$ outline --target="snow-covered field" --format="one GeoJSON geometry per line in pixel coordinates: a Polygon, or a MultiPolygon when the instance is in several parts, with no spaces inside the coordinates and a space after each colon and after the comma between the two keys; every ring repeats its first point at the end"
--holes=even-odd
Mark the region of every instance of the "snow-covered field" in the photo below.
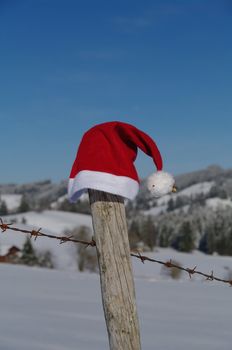
{"type": "Polygon", "coordinates": [[[3,218],[6,220],[11,221],[12,219],[16,219],[18,223],[22,222],[22,219],[25,219],[27,224],[34,227],[41,227],[51,232],[55,232],[61,235],[65,229],[70,230],[76,227],[83,225],[88,227],[92,227],[92,223],[90,215],[86,215],[82,214],[67,212],[52,210],[45,210],[41,212],[32,212],[34,211],[24,213],[5,216],[3,218]]]}
{"type": "MultiPolygon", "coordinates": [[[[71,231],[73,228],[84,225],[92,229],[92,224],[91,217],[88,215],[50,210],[46,210],[40,213],[34,212],[30,212],[3,217],[4,221],[9,223],[13,218],[18,220],[13,226],[21,228],[32,229],[37,229],[41,227],[43,232],[55,235],[62,235],[65,230],[71,231]],[[21,223],[23,216],[26,220],[26,225],[21,223]]],[[[151,256],[159,260],[167,261],[171,259],[179,262],[182,266],[191,267],[195,266],[204,272],[209,273],[213,270],[215,275],[224,278],[228,274],[228,270],[232,270],[232,257],[227,257],[206,255],[197,251],[191,254],[181,253],[171,249],[158,248],[152,253],[145,254],[151,256]]],[[[67,243],[60,245],[59,241],[43,237],[38,237],[36,241],[32,240],[34,247],[40,251],[49,249],[52,253],[55,261],[55,267],[64,270],[77,270],[75,243],[67,243]]],[[[159,280],[165,278],[160,274],[161,270],[160,265],[150,263],[142,264],[139,260],[133,259],[134,268],[134,272],[137,277],[148,278],[159,280]]],[[[21,233],[16,232],[10,231],[0,234],[0,247],[15,245],[21,248],[25,240],[26,235],[21,233]]],[[[181,279],[187,278],[189,275],[182,274],[181,279]]],[[[86,249],[95,249],[90,247],[86,249]]]]}
{"type": "MultiPolygon", "coordinates": [[[[82,273],[77,272],[76,259],[74,252],[75,247],[73,243],[60,244],[56,241],[47,238],[39,237],[34,244],[37,249],[51,249],[56,258],[58,270],[51,270],[13,265],[0,264],[0,350],[101,350],[108,349],[108,343],[101,303],[99,280],[98,274],[82,273]]],[[[232,334],[231,330],[232,316],[231,302],[232,298],[232,289],[227,285],[217,282],[210,282],[194,275],[190,281],[188,274],[183,273],[178,281],[173,280],[162,273],[162,267],[158,264],[146,262],[142,264],[138,259],[132,259],[135,279],[138,308],[141,330],[142,350],[231,350],[232,334]]],[[[85,225],[91,228],[91,220],[90,216],[71,213],[51,211],[45,211],[41,213],[30,212],[14,216],[18,221],[14,226],[25,226],[20,223],[23,217],[27,220],[26,228],[37,228],[42,227],[43,231],[55,234],[62,234],[64,229],[71,229],[76,226],[85,225]]],[[[207,256],[198,252],[191,254],[179,253],[171,249],[157,249],[154,253],[147,254],[157,259],[165,261],[171,259],[177,261],[183,266],[193,268],[196,264],[198,270],[209,273],[213,270],[215,275],[224,278],[228,278],[228,274],[232,269],[232,257],[207,256]]],[[[21,246],[25,238],[24,234],[9,231],[0,234],[0,245],[9,244],[21,246]]],[[[3,219],[9,222],[12,217],[6,217],[3,219]]],[[[95,249],[90,247],[86,249],[95,249]]]]}
{"type": "MultiPolygon", "coordinates": [[[[86,226],[92,229],[92,224],[91,217],[88,215],[50,210],[46,210],[40,213],[36,212],[28,212],[21,214],[10,215],[8,216],[2,216],[3,220],[9,223],[16,218],[17,222],[13,225],[16,227],[30,230],[42,228],[42,232],[54,235],[63,235],[65,230],[70,231],[75,227],[86,226]],[[26,219],[26,224],[22,224],[22,219],[26,219]]],[[[39,237],[36,241],[32,241],[34,247],[39,251],[51,250],[53,256],[53,260],[57,269],[69,269],[73,270],[77,269],[75,245],[68,243],[60,245],[59,241],[42,237],[39,237]]],[[[6,231],[8,233],[0,234],[0,246],[6,246],[15,245],[21,249],[25,241],[25,234],[18,233],[10,231],[6,231]]]]}
{"type": "MultiPolygon", "coordinates": [[[[108,344],[102,308],[98,274],[92,274],[42,269],[0,264],[0,271],[1,286],[0,291],[0,307],[1,311],[0,324],[0,350],[103,350],[108,349],[108,344]]],[[[141,329],[142,349],[147,350],[231,350],[232,332],[231,334],[232,312],[231,305],[232,291],[230,287],[219,283],[195,281],[174,281],[170,280],[158,281],[135,278],[138,309],[141,329]]]]}

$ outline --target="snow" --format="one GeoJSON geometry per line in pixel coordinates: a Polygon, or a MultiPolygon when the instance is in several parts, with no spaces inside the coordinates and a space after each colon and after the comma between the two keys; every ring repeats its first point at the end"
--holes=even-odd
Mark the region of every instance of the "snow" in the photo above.
{"type": "MultiPolygon", "coordinates": [[[[1,303],[0,336],[1,349],[6,350],[108,350],[108,343],[101,301],[99,278],[97,274],[92,274],[60,271],[1,264],[0,268],[1,280],[0,297],[1,303]]],[[[169,280],[159,281],[136,278],[135,280],[138,310],[141,331],[142,349],[151,350],[157,349],[162,350],[196,350],[201,349],[207,350],[231,350],[231,329],[232,315],[230,306],[231,302],[231,288],[223,284],[212,282],[190,281],[177,281],[169,280]]],[[[142,264],[146,270],[147,264],[142,264]]]]}
{"type": "MultiPolygon", "coordinates": [[[[28,212],[20,214],[6,216],[2,217],[4,221],[9,223],[13,220],[18,220],[13,226],[20,228],[29,230],[42,228],[42,232],[53,235],[63,235],[65,230],[70,231],[76,227],[86,226],[92,229],[92,224],[91,217],[88,215],[50,210],[46,210],[42,212],[28,212]],[[26,219],[26,224],[21,224],[23,218],[26,219]]],[[[63,269],[75,270],[77,269],[75,244],[67,243],[60,245],[59,241],[43,237],[39,237],[36,241],[32,241],[34,247],[39,251],[51,250],[53,256],[53,260],[56,268],[63,269]]],[[[15,245],[21,249],[24,243],[26,235],[18,232],[6,231],[8,232],[0,235],[0,246],[5,245],[15,245]]]]}
{"type": "Polygon", "coordinates": [[[45,210],[41,212],[28,212],[14,215],[10,215],[3,217],[7,220],[11,221],[11,220],[16,218],[17,222],[21,222],[23,218],[26,219],[26,223],[35,227],[40,228],[40,227],[45,228],[51,232],[62,234],[64,230],[71,230],[78,226],[82,226],[92,227],[92,223],[90,215],[81,214],[62,211],[50,210],[45,210]]]}
{"type": "MultiPolygon", "coordinates": [[[[67,229],[70,231],[77,226],[86,226],[92,229],[92,221],[89,215],[50,210],[46,210],[40,213],[34,212],[29,212],[21,214],[5,216],[3,220],[10,223],[12,219],[17,219],[17,223],[12,226],[23,228],[30,230],[42,227],[42,232],[54,235],[63,235],[64,230],[67,229]],[[23,217],[27,220],[26,226],[20,223],[23,217]]],[[[169,248],[157,248],[154,253],[144,253],[159,260],[166,261],[170,259],[177,260],[179,263],[188,267],[193,267],[196,265],[207,273],[210,273],[211,270],[223,277],[226,273],[225,266],[228,266],[232,271],[232,258],[228,257],[217,257],[216,261],[214,256],[206,255],[197,251],[191,254],[181,253],[169,248]]],[[[55,266],[58,269],[70,271],[77,270],[77,262],[76,245],[70,242],[60,245],[59,241],[43,237],[38,237],[36,241],[32,240],[33,246],[39,251],[49,250],[52,252],[55,266]]],[[[142,264],[137,259],[133,259],[133,263],[136,276],[141,276],[148,279],[162,280],[164,278],[160,274],[160,265],[146,263],[142,264]]],[[[14,245],[20,248],[24,245],[26,235],[21,233],[10,231],[0,234],[0,247],[14,245]]],[[[184,274],[181,279],[187,278],[189,276],[184,274]]],[[[95,249],[89,247],[86,249],[95,249]]]]}
{"type": "Polygon", "coordinates": [[[225,209],[227,207],[232,207],[232,203],[231,199],[212,198],[210,198],[206,200],[206,205],[211,208],[214,209],[218,209],[220,208],[225,209]]]}
{"type": "Polygon", "coordinates": [[[215,183],[213,182],[215,181],[206,181],[201,183],[195,184],[186,188],[181,191],[180,192],[181,195],[190,196],[195,196],[202,193],[205,194],[207,194],[215,183]]]}
{"type": "Polygon", "coordinates": [[[162,213],[162,212],[166,212],[167,208],[167,205],[160,205],[162,206],[154,207],[153,207],[148,210],[144,211],[144,214],[147,215],[151,215],[156,216],[162,213]]]}
{"type": "Polygon", "coordinates": [[[200,193],[206,194],[208,193],[214,184],[214,181],[205,181],[207,182],[203,182],[192,185],[180,191],[177,191],[177,193],[175,195],[171,194],[163,196],[163,197],[158,199],[157,202],[157,204],[158,206],[167,204],[170,199],[173,198],[173,199],[179,197],[183,196],[194,197],[197,195],[202,194],[200,193]]]}
{"type": "MultiPolygon", "coordinates": [[[[170,260],[178,262],[181,266],[189,268],[193,268],[197,265],[197,269],[210,275],[212,270],[213,270],[215,276],[228,279],[228,271],[232,271],[232,257],[222,256],[207,255],[203,253],[198,251],[194,251],[193,253],[184,253],[178,252],[171,248],[156,248],[154,252],[150,253],[141,253],[154,259],[164,261],[170,261],[170,260]]],[[[135,276],[143,278],[148,280],[155,281],[166,280],[167,276],[161,274],[163,268],[160,264],[145,262],[143,265],[139,259],[132,259],[134,271],[135,276]]],[[[180,278],[181,281],[189,279],[189,275],[183,271],[180,278]]],[[[198,280],[202,280],[202,278],[196,275],[192,275],[192,281],[198,280]]]]}
{"type": "Polygon", "coordinates": [[[5,202],[7,206],[8,210],[13,210],[18,208],[20,204],[22,196],[21,194],[1,194],[0,199],[0,200],[5,201],[5,202]]]}
{"type": "MultiPolygon", "coordinates": [[[[56,258],[58,270],[51,270],[14,265],[0,264],[1,287],[0,292],[1,311],[0,326],[0,348],[4,350],[62,350],[108,350],[108,342],[101,302],[99,276],[95,274],[77,272],[75,249],[76,245],[72,243],[67,243],[60,245],[58,241],[46,238],[40,237],[33,244],[39,249],[51,249],[56,258]]],[[[135,278],[137,301],[141,329],[142,349],[151,350],[157,349],[162,350],[196,350],[201,349],[208,350],[231,350],[231,329],[232,315],[230,306],[231,302],[231,289],[228,285],[214,281],[207,281],[201,277],[194,275],[190,281],[188,273],[182,273],[179,280],[174,280],[162,273],[162,265],[146,262],[142,264],[140,260],[133,258],[133,271],[135,278]]],[[[210,274],[212,269],[216,277],[227,278],[232,269],[232,257],[208,256],[196,251],[191,254],[177,252],[169,248],[165,249],[158,248],[152,253],[144,254],[159,260],[167,261],[171,259],[179,262],[182,266],[192,268],[197,265],[197,270],[210,274]]],[[[72,213],[51,211],[47,210],[41,213],[31,212],[13,215],[20,223],[24,216],[28,224],[14,224],[18,227],[37,228],[42,226],[42,230],[55,234],[62,234],[65,228],[72,228],[78,225],[86,225],[91,228],[91,216],[72,213]]],[[[0,245],[15,245],[20,247],[25,239],[25,235],[20,233],[8,231],[0,234],[0,245]]],[[[9,222],[12,216],[8,216],[3,219],[9,222]]],[[[90,247],[86,249],[96,249],[90,247]]]]}
{"type": "Polygon", "coordinates": [[[59,203],[60,204],[64,202],[64,201],[68,199],[68,195],[66,194],[62,196],[61,196],[55,201],[51,203],[51,207],[52,209],[56,209],[59,203]]]}
{"type": "Polygon", "coordinates": [[[0,248],[0,256],[4,256],[8,253],[10,248],[13,246],[11,245],[1,245],[0,248]]]}

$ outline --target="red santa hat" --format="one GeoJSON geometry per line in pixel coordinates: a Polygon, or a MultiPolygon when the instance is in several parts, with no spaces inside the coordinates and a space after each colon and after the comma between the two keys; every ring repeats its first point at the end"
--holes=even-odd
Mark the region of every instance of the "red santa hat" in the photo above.
{"type": "Polygon", "coordinates": [[[71,172],[68,187],[68,196],[71,202],[75,202],[87,189],[94,189],[122,196],[126,198],[132,199],[137,195],[139,187],[139,179],[134,164],[137,154],[138,147],[145,153],[152,158],[158,171],[149,177],[147,183],[149,189],[156,198],[173,190],[174,180],[170,174],[162,171],[162,157],[156,144],[149,135],[129,124],[116,121],[96,125],[85,133],[80,143],[74,163],[71,172]]]}

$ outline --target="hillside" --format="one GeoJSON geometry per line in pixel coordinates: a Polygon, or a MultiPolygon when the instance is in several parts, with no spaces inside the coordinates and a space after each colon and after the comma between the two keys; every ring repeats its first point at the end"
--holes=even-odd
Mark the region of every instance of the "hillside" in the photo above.
{"type": "MultiPolygon", "coordinates": [[[[4,217],[4,221],[11,222],[13,218],[15,222],[14,226],[24,229],[37,229],[41,227],[43,232],[54,235],[62,235],[66,229],[70,232],[76,227],[84,226],[89,227],[92,231],[92,224],[91,217],[87,215],[57,211],[49,210],[39,213],[31,212],[4,217]],[[27,220],[26,224],[20,223],[23,217],[27,220]]],[[[195,265],[204,272],[208,273],[213,269],[215,273],[222,278],[231,278],[232,270],[232,258],[228,257],[222,257],[210,255],[206,255],[195,250],[191,254],[177,251],[173,249],[167,248],[156,247],[153,252],[146,252],[146,255],[163,261],[167,261],[171,259],[178,262],[181,266],[191,267],[195,265]]],[[[70,242],[60,245],[59,241],[43,237],[38,237],[36,241],[32,240],[32,243],[36,250],[41,251],[50,250],[53,256],[55,267],[56,269],[74,271],[78,271],[77,260],[77,251],[76,249],[79,245],[70,242]]],[[[162,273],[162,269],[159,265],[151,263],[142,264],[139,260],[133,258],[134,273],[136,277],[142,277],[147,279],[160,280],[165,280],[170,277],[162,273]]],[[[24,245],[26,235],[18,232],[8,231],[0,236],[0,247],[15,245],[20,248],[24,245]]],[[[183,273],[178,277],[181,281],[188,279],[188,274],[183,273]]],[[[95,251],[95,248],[80,246],[84,251],[95,251]]],[[[193,280],[196,278],[193,275],[193,280]]]]}
{"type": "MultiPolygon", "coordinates": [[[[43,232],[49,234],[62,236],[65,231],[70,232],[76,227],[85,226],[92,229],[92,224],[91,217],[88,215],[49,210],[46,210],[42,212],[27,212],[27,213],[4,216],[3,219],[7,222],[11,222],[13,221],[18,228],[30,230],[42,228],[43,232]]],[[[77,253],[75,245],[68,243],[60,245],[59,241],[42,237],[39,237],[36,241],[32,240],[32,243],[35,249],[39,252],[43,252],[49,250],[52,254],[52,258],[55,268],[69,270],[77,270],[77,253]]],[[[27,235],[15,232],[9,231],[5,234],[0,235],[0,247],[16,245],[21,250],[27,235]]]]}
{"type": "MultiPolygon", "coordinates": [[[[232,171],[222,169],[216,166],[212,166],[206,169],[187,174],[180,175],[176,177],[177,193],[168,195],[158,199],[153,198],[146,189],[144,181],[137,197],[133,203],[128,203],[128,215],[133,232],[137,232],[133,238],[135,246],[140,241],[145,232],[144,227],[148,225],[153,232],[153,246],[158,245],[162,247],[166,247],[170,246],[178,250],[187,252],[195,249],[199,249],[204,252],[211,254],[215,252],[224,255],[232,255],[232,171]]],[[[147,242],[151,241],[151,237],[147,237],[147,242]]]]}
{"type": "MultiPolygon", "coordinates": [[[[177,193],[168,195],[158,199],[153,198],[146,188],[144,179],[141,183],[140,190],[134,201],[126,201],[126,207],[131,244],[133,248],[140,248],[151,251],[155,246],[170,247],[186,252],[197,249],[210,254],[216,252],[223,255],[232,255],[232,169],[223,169],[217,166],[211,166],[202,170],[176,176],[177,193]]],[[[63,181],[58,184],[53,184],[50,180],[20,185],[14,184],[0,185],[0,216],[8,214],[12,220],[12,215],[20,222],[24,220],[28,224],[43,227],[43,218],[49,210],[50,223],[47,229],[51,230],[51,226],[57,227],[58,221],[63,229],[75,228],[70,217],[70,224],[63,225],[61,221],[67,222],[61,213],[58,220],[57,212],[70,212],[82,214],[90,214],[90,209],[87,195],[82,197],[76,204],[70,204],[67,199],[67,182],[63,181]],[[40,217],[39,213],[44,213],[40,217]]],[[[81,226],[77,219],[76,226],[81,226]]]]}
{"type": "MultiPolygon", "coordinates": [[[[49,180],[45,180],[43,181],[19,185],[15,184],[0,185],[0,201],[5,201],[10,211],[16,209],[22,196],[26,197],[32,209],[38,209],[42,206],[45,209],[51,206],[54,208],[64,201],[66,200],[67,188],[67,181],[62,181],[59,183],[53,183],[49,180]]],[[[178,192],[174,198],[187,197],[196,197],[201,194],[207,195],[207,193],[212,197],[216,197],[218,194],[219,198],[224,196],[232,198],[232,169],[223,169],[215,165],[202,170],[175,176],[178,192]]],[[[163,199],[156,201],[149,194],[145,185],[146,180],[141,180],[140,192],[134,202],[134,206],[139,208],[145,210],[149,207],[160,206],[171,198],[167,196],[164,201],[163,199]]]]}
{"type": "MultiPolygon", "coordinates": [[[[1,303],[0,334],[0,348],[10,350],[55,350],[103,350],[108,348],[108,344],[101,301],[99,277],[96,273],[79,273],[77,261],[80,254],[79,245],[71,243],[59,244],[58,241],[39,236],[36,241],[31,240],[37,251],[51,250],[56,270],[16,265],[0,264],[1,283],[0,296],[1,303]]],[[[146,255],[162,261],[172,260],[182,266],[192,268],[197,265],[197,270],[207,273],[213,271],[214,275],[222,278],[231,279],[232,273],[232,257],[215,254],[218,248],[222,249],[223,244],[229,247],[228,237],[232,227],[231,216],[231,196],[226,186],[225,192],[221,191],[222,185],[231,181],[227,172],[227,176],[218,173],[215,178],[205,177],[195,183],[189,182],[186,186],[179,183],[179,190],[177,194],[154,201],[142,187],[144,196],[139,195],[133,202],[127,202],[128,225],[131,239],[135,240],[140,248],[148,250],[147,244],[152,243],[146,255]],[[204,234],[211,238],[212,255],[207,255],[195,249],[190,253],[183,252],[183,238],[187,238],[187,245],[193,237],[195,244],[203,244],[204,234]]],[[[188,273],[170,274],[170,270],[158,264],[147,262],[143,264],[137,258],[132,260],[141,333],[142,348],[148,350],[170,350],[174,349],[205,350],[231,349],[231,312],[229,307],[231,298],[231,289],[225,284],[214,281],[207,281],[200,276],[193,275],[190,281],[188,273]]],[[[45,232],[55,235],[63,235],[65,231],[71,232],[77,227],[87,227],[91,232],[92,224],[90,215],[60,210],[63,205],[67,210],[65,193],[60,193],[56,188],[53,192],[51,183],[41,187],[50,187],[51,198],[42,204],[48,208],[18,213],[17,207],[22,198],[27,198],[28,194],[17,187],[18,193],[6,191],[1,197],[8,205],[9,215],[1,216],[5,222],[14,222],[14,226],[31,230],[41,228],[45,232]]],[[[21,248],[25,241],[25,234],[8,231],[0,235],[0,248],[15,245],[21,248]]],[[[86,196],[74,210],[79,210],[86,206],[86,196]]],[[[82,248],[84,252],[95,251],[92,247],[82,248]]],[[[29,205],[36,205],[35,195],[29,205]]]]}

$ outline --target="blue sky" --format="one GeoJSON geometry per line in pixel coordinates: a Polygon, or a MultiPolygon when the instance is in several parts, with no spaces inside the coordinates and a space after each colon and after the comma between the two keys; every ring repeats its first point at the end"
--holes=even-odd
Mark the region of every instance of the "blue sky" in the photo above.
{"type": "MultiPolygon", "coordinates": [[[[161,0],[154,1],[52,0],[0,0],[0,144],[1,160],[0,183],[14,182],[19,183],[51,178],[54,182],[68,177],[82,134],[95,124],[116,119],[133,124],[153,137],[159,147],[163,157],[165,169],[175,174],[196,170],[212,164],[218,164],[226,168],[231,167],[232,131],[232,6],[230,1],[198,0],[173,1],[161,0]]],[[[142,178],[155,170],[152,160],[141,152],[136,163],[138,173],[142,178]]]]}

